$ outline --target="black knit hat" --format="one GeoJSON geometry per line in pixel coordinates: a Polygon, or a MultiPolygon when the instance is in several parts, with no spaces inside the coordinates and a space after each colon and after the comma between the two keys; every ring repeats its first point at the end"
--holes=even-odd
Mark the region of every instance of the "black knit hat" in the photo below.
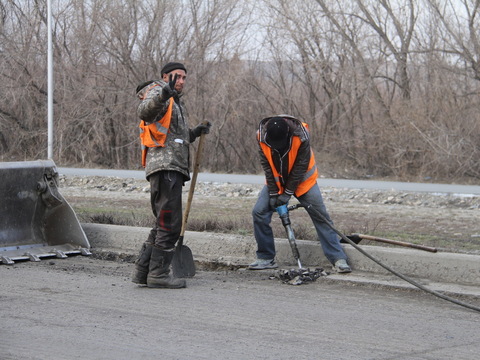
{"type": "Polygon", "coordinates": [[[178,70],[179,69],[185,71],[186,74],[187,72],[187,71],[185,67],[182,63],[174,62],[170,62],[165,65],[164,66],[161,71],[161,75],[167,74],[174,70],[178,70]]]}
{"type": "Polygon", "coordinates": [[[284,118],[278,117],[272,117],[268,122],[266,126],[266,142],[272,147],[278,150],[286,148],[288,146],[290,138],[290,129],[287,123],[284,118]]]}

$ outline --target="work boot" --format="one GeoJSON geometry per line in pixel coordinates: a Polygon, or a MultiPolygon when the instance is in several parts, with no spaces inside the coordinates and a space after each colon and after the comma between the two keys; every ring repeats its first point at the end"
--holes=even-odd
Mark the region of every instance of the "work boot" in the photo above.
{"type": "Polygon", "coordinates": [[[253,263],[248,266],[249,271],[250,270],[256,270],[273,269],[278,268],[278,266],[275,262],[274,259],[258,259],[253,263]]]}
{"type": "Polygon", "coordinates": [[[336,271],[339,273],[349,273],[352,271],[350,267],[345,259],[340,259],[336,261],[334,266],[336,271]]]}
{"type": "Polygon", "coordinates": [[[146,241],[142,246],[141,251],[140,249],[139,255],[135,263],[135,269],[132,278],[132,282],[141,285],[147,285],[147,277],[149,270],[149,266],[152,250],[152,244],[146,241]]]}
{"type": "Polygon", "coordinates": [[[170,274],[170,265],[174,255],[174,250],[166,251],[154,246],[153,245],[152,249],[147,280],[147,286],[151,288],[186,288],[186,281],[183,279],[176,278],[170,274]]]}

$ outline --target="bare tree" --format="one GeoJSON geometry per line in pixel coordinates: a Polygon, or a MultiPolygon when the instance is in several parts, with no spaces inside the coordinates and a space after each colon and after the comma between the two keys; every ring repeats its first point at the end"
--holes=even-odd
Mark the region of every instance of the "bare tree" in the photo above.
{"type": "MultiPolygon", "coordinates": [[[[323,162],[336,169],[353,168],[360,172],[403,177],[428,176],[480,176],[478,93],[479,79],[478,0],[371,1],[309,0],[302,1],[266,0],[260,2],[225,0],[61,0],[53,1],[55,141],[54,158],[62,165],[74,164],[109,167],[140,168],[135,89],[142,81],[159,78],[161,66],[168,61],[183,61],[189,70],[185,97],[191,127],[206,119],[214,124],[207,140],[203,165],[204,170],[259,173],[255,132],[261,119],[272,114],[289,113],[309,122],[315,150],[323,162]]],[[[46,2],[40,0],[24,1],[0,0],[0,139],[1,161],[45,158],[47,133],[46,114],[46,2]]]]}
{"type": "Polygon", "coordinates": [[[274,113],[290,113],[304,119],[310,123],[312,132],[318,134],[319,146],[324,146],[325,138],[331,132],[338,133],[340,127],[337,119],[347,111],[341,95],[344,70],[342,66],[342,55],[338,51],[341,47],[336,40],[329,36],[330,25],[315,2],[309,1],[292,3],[288,1],[279,1],[265,1],[265,6],[268,12],[267,21],[267,37],[265,45],[270,49],[270,65],[264,66],[269,80],[270,88],[263,87],[263,95],[274,113]]]}
{"type": "Polygon", "coordinates": [[[368,26],[372,28],[379,37],[385,46],[385,54],[388,60],[389,53],[395,59],[396,65],[396,70],[393,77],[386,73],[385,78],[391,81],[399,86],[403,99],[410,99],[411,95],[411,90],[410,79],[408,73],[408,60],[417,17],[416,1],[412,0],[408,0],[395,6],[393,6],[390,0],[379,0],[375,5],[370,2],[367,6],[365,0],[355,0],[361,11],[358,15],[368,26]]]}
{"type": "MultiPolygon", "coordinates": [[[[42,23],[35,20],[42,10],[37,3],[30,5],[9,0],[1,3],[2,15],[2,31],[0,35],[0,74],[3,87],[0,99],[0,146],[3,154],[13,155],[13,159],[21,160],[41,156],[42,150],[47,148],[42,140],[46,133],[46,128],[42,128],[41,123],[43,119],[40,114],[46,114],[45,109],[46,83],[41,71],[45,68],[46,59],[39,56],[39,42],[45,38],[42,31],[42,23]],[[13,154],[9,152],[12,147],[17,148],[13,154]]],[[[3,160],[8,160],[2,155],[3,160]]]]}
{"type": "Polygon", "coordinates": [[[472,77],[477,80],[480,80],[480,40],[479,36],[480,32],[480,0],[448,0],[444,1],[432,0],[425,0],[435,14],[444,31],[444,35],[442,45],[444,47],[431,50],[444,52],[452,55],[464,60],[469,66],[472,73],[472,77]]]}

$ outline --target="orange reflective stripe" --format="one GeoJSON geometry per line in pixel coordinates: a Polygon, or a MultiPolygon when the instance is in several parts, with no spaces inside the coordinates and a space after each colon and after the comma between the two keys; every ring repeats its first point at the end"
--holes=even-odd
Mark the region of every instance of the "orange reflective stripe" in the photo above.
{"type": "MultiPolygon", "coordinates": [[[[310,161],[306,172],[302,181],[299,185],[295,191],[295,195],[298,197],[304,194],[313,187],[316,183],[318,176],[318,169],[315,160],[313,150],[311,150],[310,161]]],[[[296,158],[301,143],[299,138],[297,138],[298,144],[295,150],[295,158],[293,158],[293,162],[291,162],[289,157],[289,166],[294,166],[292,165],[296,158]]],[[[309,133],[309,127],[307,123],[303,122],[302,124],[309,133]]]]}
{"type": "Polygon", "coordinates": [[[297,136],[293,136],[292,139],[292,143],[290,151],[288,155],[289,160],[288,169],[289,174],[291,170],[296,159],[298,154],[298,150],[301,144],[301,141],[299,137],[297,136]]]}
{"type": "Polygon", "coordinates": [[[316,183],[318,176],[318,170],[315,161],[313,151],[311,151],[311,153],[309,165],[306,173],[305,174],[304,178],[297,188],[294,194],[298,197],[304,194],[313,187],[316,183]]]}
{"type": "Polygon", "coordinates": [[[278,194],[282,194],[283,192],[283,187],[280,181],[281,176],[274,165],[272,156],[272,152],[268,145],[262,142],[260,142],[260,147],[261,145],[262,150],[266,157],[270,165],[270,167],[272,171],[274,179],[278,189],[279,189],[278,194]]]}
{"type": "Polygon", "coordinates": [[[140,135],[142,154],[142,166],[145,167],[146,165],[146,155],[149,147],[164,147],[171,120],[173,109],[173,99],[171,99],[167,110],[164,116],[160,120],[147,125],[142,119],[139,126],[140,128],[140,135]]]}

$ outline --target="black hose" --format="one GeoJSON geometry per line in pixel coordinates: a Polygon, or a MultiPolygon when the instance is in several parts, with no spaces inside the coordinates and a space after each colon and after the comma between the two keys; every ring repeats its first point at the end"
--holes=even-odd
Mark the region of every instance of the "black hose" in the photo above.
{"type": "Polygon", "coordinates": [[[414,280],[404,275],[384,264],[369,254],[359,246],[338,230],[317,210],[313,208],[310,203],[307,207],[300,204],[295,204],[297,205],[289,206],[289,211],[299,207],[304,207],[311,210],[336,233],[346,242],[352,246],[361,253],[382,267],[398,277],[404,280],[422,290],[435,296],[440,298],[470,309],[475,311],[480,312],[480,307],[475,306],[455,299],[430,289],[420,284],[414,280]]]}

